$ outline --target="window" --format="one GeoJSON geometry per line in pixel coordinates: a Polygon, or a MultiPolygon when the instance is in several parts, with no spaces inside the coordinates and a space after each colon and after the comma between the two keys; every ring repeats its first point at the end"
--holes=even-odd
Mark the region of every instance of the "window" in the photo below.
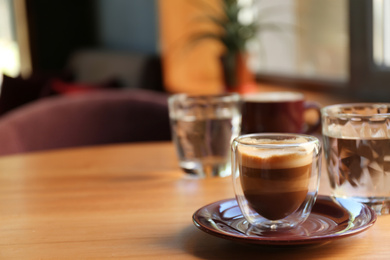
{"type": "Polygon", "coordinates": [[[288,23],[293,25],[294,30],[289,33],[285,30],[281,33],[277,31],[262,32],[256,41],[249,47],[253,55],[252,67],[260,80],[269,82],[310,87],[319,86],[327,90],[331,89],[369,101],[390,101],[390,0],[339,0],[335,1],[323,0],[264,0],[260,1],[252,0],[251,4],[266,13],[269,20],[275,23],[288,23]]]}
{"type": "Polygon", "coordinates": [[[17,76],[20,72],[20,67],[18,45],[16,39],[15,23],[14,21],[12,1],[10,0],[0,0],[0,74],[4,73],[10,76],[17,76]]]}
{"type": "Polygon", "coordinates": [[[26,13],[25,0],[11,1],[13,0],[0,0],[0,75],[4,73],[10,76],[16,76],[20,75],[25,76],[29,76],[32,70],[28,32],[27,19],[26,13]]]}
{"type": "Polygon", "coordinates": [[[374,0],[370,1],[366,0],[349,0],[350,20],[350,51],[351,55],[350,62],[350,89],[354,91],[367,100],[384,101],[390,101],[390,68],[387,63],[389,48],[388,36],[389,20],[389,7],[385,10],[379,10],[389,5],[389,0],[378,1],[374,0]]]}
{"type": "Polygon", "coordinates": [[[252,55],[251,68],[260,75],[273,75],[321,81],[338,82],[334,86],[345,85],[349,78],[348,61],[349,57],[348,48],[348,0],[331,1],[325,0],[264,0],[260,1],[252,0],[251,4],[256,13],[260,28],[264,25],[265,30],[260,30],[258,36],[248,47],[252,55]]]}
{"type": "Polygon", "coordinates": [[[373,0],[373,53],[374,61],[377,66],[384,67],[390,67],[390,1],[386,0],[373,0]]]}

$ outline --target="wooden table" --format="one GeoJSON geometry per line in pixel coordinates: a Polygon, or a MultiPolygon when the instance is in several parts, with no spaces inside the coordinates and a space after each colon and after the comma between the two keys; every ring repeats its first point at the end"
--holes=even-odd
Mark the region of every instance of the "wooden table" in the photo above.
{"type": "MultiPolygon", "coordinates": [[[[234,196],[230,178],[219,178],[198,180],[186,179],[178,167],[174,149],[172,143],[152,143],[148,144],[117,145],[71,149],[4,157],[0,159],[0,259],[113,259],[117,258],[130,259],[249,259],[309,259],[390,259],[390,216],[380,216],[374,226],[367,231],[353,237],[345,238],[320,246],[276,247],[245,245],[214,237],[199,230],[192,224],[192,214],[199,208],[209,203],[234,196]]],[[[327,182],[323,180],[322,193],[327,190],[327,182]]]]}

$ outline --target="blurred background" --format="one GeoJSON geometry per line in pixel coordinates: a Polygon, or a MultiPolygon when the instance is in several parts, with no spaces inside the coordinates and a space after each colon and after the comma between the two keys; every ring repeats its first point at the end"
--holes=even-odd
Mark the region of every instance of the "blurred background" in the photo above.
{"type": "Polygon", "coordinates": [[[226,29],[234,28],[235,22],[241,26],[256,25],[255,30],[246,32],[244,45],[245,63],[255,83],[261,89],[262,84],[306,89],[339,95],[352,96],[362,100],[389,101],[390,95],[390,5],[390,0],[248,0],[130,0],[0,0],[0,71],[6,76],[27,78],[37,74],[63,76],[65,72],[71,75],[72,81],[93,84],[100,84],[114,81],[124,88],[146,88],[171,93],[179,92],[198,93],[217,93],[225,91],[225,72],[221,60],[229,47],[222,39],[214,36],[226,29]],[[236,20],[221,29],[216,18],[223,18],[231,1],[240,8],[236,15],[236,20]]]}

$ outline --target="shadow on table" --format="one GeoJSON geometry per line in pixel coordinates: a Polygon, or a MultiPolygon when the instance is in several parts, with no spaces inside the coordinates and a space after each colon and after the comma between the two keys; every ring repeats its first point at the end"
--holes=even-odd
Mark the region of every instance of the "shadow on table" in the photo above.
{"type": "Polygon", "coordinates": [[[205,233],[193,226],[189,226],[175,236],[174,241],[169,241],[176,247],[178,247],[187,253],[203,259],[246,259],[246,257],[260,256],[264,259],[292,259],[304,259],[327,258],[339,257],[345,249],[346,250],[356,237],[341,239],[325,244],[305,246],[267,246],[243,244],[216,237],[205,233]]]}

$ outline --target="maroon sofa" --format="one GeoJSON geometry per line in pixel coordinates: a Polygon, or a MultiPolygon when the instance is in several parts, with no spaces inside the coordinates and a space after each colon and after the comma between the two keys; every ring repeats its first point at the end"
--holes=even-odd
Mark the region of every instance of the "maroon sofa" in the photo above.
{"type": "MultiPolygon", "coordinates": [[[[121,89],[106,89],[98,88],[83,91],[74,89],[70,93],[40,96],[36,97],[20,96],[19,103],[23,100],[24,104],[3,106],[7,111],[3,110],[0,119],[0,155],[69,147],[114,143],[156,141],[171,140],[167,102],[167,93],[138,89],[125,90],[121,89]]],[[[39,95],[43,94],[42,90],[39,95]]]]}

